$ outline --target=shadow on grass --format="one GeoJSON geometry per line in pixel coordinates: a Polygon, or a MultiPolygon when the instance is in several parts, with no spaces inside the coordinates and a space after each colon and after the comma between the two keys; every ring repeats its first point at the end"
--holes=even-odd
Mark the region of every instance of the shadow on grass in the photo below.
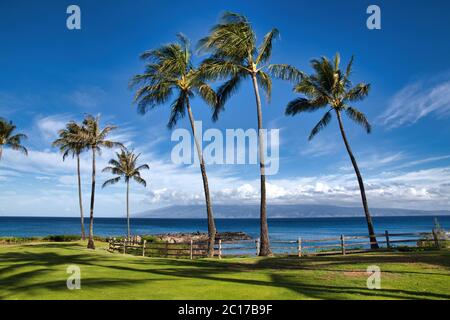
{"type": "MultiPolygon", "coordinates": [[[[0,281],[6,290],[0,291],[0,299],[5,299],[16,292],[27,292],[31,296],[38,290],[43,288],[53,291],[67,292],[65,280],[56,280],[51,274],[57,267],[71,264],[101,268],[105,268],[103,279],[93,278],[82,279],[83,288],[96,288],[133,287],[133,285],[156,281],[174,281],[178,279],[197,279],[210,281],[207,285],[216,286],[220,289],[221,283],[225,282],[242,285],[288,289],[304,297],[324,299],[362,298],[450,299],[450,294],[443,293],[421,292],[399,289],[370,290],[365,288],[365,277],[360,287],[347,284],[353,281],[344,282],[345,285],[330,285],[330,280],[317,278],[317,271],[334,277],[337,272],[351,272],[353,267],[376,264],[424,263],[447,270],[450,266],[449,251],[418,253],[397,253],[354,255],[335,257],[309,257],[300,259],[283,257],[248,259],[233,259],[215,260],[209,259],[191,260],[156,258],[148,258],[124,256],[116,254],[101,254],[84,249],[78,244],[65,243],[51,244],[23,246],[21,251],[15,251],[0,253],[0,281]],[[107,271],[120,271],[118,278],[111,278],[107,271]],[[267,275],[268,280],[254,279],[257,273],[267,275]],[[144,278],[136,279],[135,274],[141,274],[144,278]],[[41,278],[46,280],[38,283],[34,281],[41,278]]],[[[422,267],[419,271],[400,270],[387,272],[402,274],[440,275],[450,278],[450,273],[436,273],[434,269],[429,273],[422,267]]],[[[178,290],[176,281],[173,285],[174,291],[178,290]]]]}

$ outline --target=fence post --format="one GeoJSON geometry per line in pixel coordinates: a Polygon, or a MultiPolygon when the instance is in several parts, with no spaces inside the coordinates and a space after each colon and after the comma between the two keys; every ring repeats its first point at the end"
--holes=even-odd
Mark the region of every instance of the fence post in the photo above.
{"type": "Polygon", "coordinates": [[[165,255],[167,259],[169,252],[168,248],[169,250],[169,243],[167,240],[165,243],[165,255]]]}
{"type": "Polygon", "coordinates": [[[123,254],[126,254],[126,241],[124,238],[123,249],[123,254]]]}
{"type": "Polygon", "coordinates": [[[218,244],[219,244],[218,253],[218,258],[221,259],[222,257],[222,241],[220,238],[218,244]]]}
{"type": "Polygon", "coordinates": [[[145,250],[146,244],[146,240],[143,240],[143,241],[142,256],[145,257],[145,250]]]}
{"type": "Polygon", "coordinates": [[[437,232],[433,229],[433,231],[432,232],[435,244],[435,246],[438,250],[440,247],[439,240],[437,232]]]}
{"type": "Polygon", "coordinates": [[[389,250],[391,248],[389,234],[387,229],[385,232],[386,241],[386,245],[389,250]]]}
{"type": "Polygon", "coordinates": [[[302,257],[302,240],[299,236],[298,241],[298,257],[302,257]]]}
{"type": "Polygon", "coordinates": [[[193,241],[191,238],[190,243],[190,258],[192,261],[193,257],[193,241]]]}
{"type": "Polygon", "coordinates": [[[259,256],[260,248],[260,240],[258,239],[255,240],[256,248],[256,256],[259,256]]]}
{"type": "Polygon", "coordinates": [[[342,255],[345,255],[346,254],[345,247],[345,242],[344,235],[341,234],[340,238],[341,242],[341,247],[342,255]]]}

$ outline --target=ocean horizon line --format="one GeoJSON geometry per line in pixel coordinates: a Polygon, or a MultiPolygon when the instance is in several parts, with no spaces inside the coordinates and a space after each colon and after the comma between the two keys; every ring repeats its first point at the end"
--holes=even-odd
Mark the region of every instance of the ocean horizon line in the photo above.
{"type": "MultiPolygon", "coordinates": [[[[320,216],[291,217],[268,217],[268,219],[280,219],[278,220],[286,219],[318,219],[341,218],[345,219],[352,218],[366,218],[363,216],[348,215],[336,216],[325,216],[320,216]]],[[[450,217],[450,214],[441,214],[440,213],[427,215],[421,214],[413,215],[415,214],[395,215],[385,215],[381,214],[377,215],[375,214],[371,216],[376,217],[391,218],[402,217],[450,217]]],[[[207,220],[206,216],[205,218],[194,217],[131,217],[131,219],[148,219],[171,220],[207,220]]],[[[62,218],[79,219],[79,216],[42,216],[10,215],[4,216],[0,214],[0,218],[62,218]]],[[[259,217],[250,218],[230,217],[221,217],[219,218],[214,218],[217,220],[259,220],[259,217]]],[[[93,219],[126,219],[126,217],[108,216],[98,216],[93,219]]],[[[89,220],[89,217],[84,217],[85,220],[89,220]]]]}

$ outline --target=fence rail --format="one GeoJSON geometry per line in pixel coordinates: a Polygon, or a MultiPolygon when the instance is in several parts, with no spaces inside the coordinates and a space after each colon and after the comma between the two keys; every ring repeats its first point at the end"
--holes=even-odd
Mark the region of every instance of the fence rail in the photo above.
{"type": "MultiPolygon", "coordinates": [[[[316,239],[278,240],[271,241],[272,250],[274,254],[293,255],[300,257],[306,256],[319,255],[341,254],[343,255],[377,250],[388,250],[399,246],[418,247],[423,246],[440,248],[440,242],[446,239],[440,239],[438,233],[432,232],[390,233],[386,230],[385,233],[372,235],[377,238],[378,249],[371,248],[374,242],[370,242],[371,235],[358,235],[333,237],[316,239]]],[[[154,257],[171,257],[188,258],[193,259],[199,257],[206,257],[208,252],[208,243],[205,241],[195,241],[174,243],[166,242],[148,242],[144,240],[142,242],[118,240],[114,238],[109,241],[109,251],[113,252],[116,251],[126,254],[131,254],[154,257]]],[[[217,240],[214,246],[214,255],[220,259],[224,256],[238,256],[259,254],[260,244],[258,240],[247,240],[227,241],[217,240]]]]}

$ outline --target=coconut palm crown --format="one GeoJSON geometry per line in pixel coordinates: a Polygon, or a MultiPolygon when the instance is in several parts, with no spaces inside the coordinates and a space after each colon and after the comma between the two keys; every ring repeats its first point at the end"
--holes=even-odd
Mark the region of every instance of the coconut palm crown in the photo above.
{"type": "Polygon", "coordinates": [[[274,65],[270,66],[270,70],[276,77],[287,80],[291,80],[295,82],[294,92],[303,94],[306,97],[299,97],[289,103],[285,111],[286,115],[294,116],[299,113],[308,112],[313,112],[327,107],[329,108],[321,119],[312,130],[309,136],[309,141],[330,123],[333,112],[341,114],[344,113],[352,120],[363,127],[367,133],[371,133],[371,125],[364,114],[349,104],[362,100],[368,95],[370,88],[370,84],[362,83],[353,86],[349,78],[352,70],[353,60],[353,56],[344,71],[340,70],[340,56],[337,52],[332,63],[325,56],[320,59],[312,59],[311,65],[315,72],[313,75],[308,75],[291,67],[283,65],[274,65]]]}
{"type": "Polygon", "coordinates": [[[170,129],[174,127],[179,119],[184,117],[189,106],[190,101],[197,93],[209,106],[214,106],[217,101],[216,93],[207,83],[203,81],[198,70],[194,68],[191,60],[192,54],[190,47],[190,41],[182,34],[177,34],[178,42],[165,45],[157,49],[144,52],[140,57],[146,62],[145,73],[134,76],[130,84],[131,87],[137,89],[134,99],[138,106],[138,111],[143,114],[159,105],[166,104],[174,94],[175,98],[171,103],[171,111],[168,123],[170,129]]]}
{"type": "Polygon", "coordinates": [[[83,130],[82,126],[74,121],[69,121],[71,122],[67,123],[65,128],[58,131],[58,137],[52,144],[52,146],[57,147],[62,154],[64,160],[69,156],[75,157],[80,154],[87,149],[87,144],[83,140],[81,135],[83,134],[82,131],[83,130]]]}
{"type": "Polygon", "coordinates": [[[222,16],[218,24],[211,29],[209,35],[199,41],[199,52],[211,53],[210,57],[204,60],[201,66],[202,76],[210,80],[226,80],[217,91],[218,99],[212,119],[217,120],[220,112],[224,110],[225,103],[230,96],[237,90],[244,79],[255,76],[258,83],[266,94],[266,97],[270,100],[271,94],[272,82],[269,74],[263,70],[267,67],[271,57],[273,41],[280,35],[278,29],[274,28],[264,36],[262,43],[258,47],[256,41],[256,36],[248,19],[240,14],[229,12],[225,12],[222,16]]]}
{"type": "Polygon", "coordinates": [[[8,121],[4,118],[0,118],[0,161],[2,157],[3,148],[7,147],[13,150],[19,151],[28,156],[28,151],[22,144],[22,140],[28,139],[26,135],[21,133],[15,133],[17,127],[10,121],[8,121]]]}

